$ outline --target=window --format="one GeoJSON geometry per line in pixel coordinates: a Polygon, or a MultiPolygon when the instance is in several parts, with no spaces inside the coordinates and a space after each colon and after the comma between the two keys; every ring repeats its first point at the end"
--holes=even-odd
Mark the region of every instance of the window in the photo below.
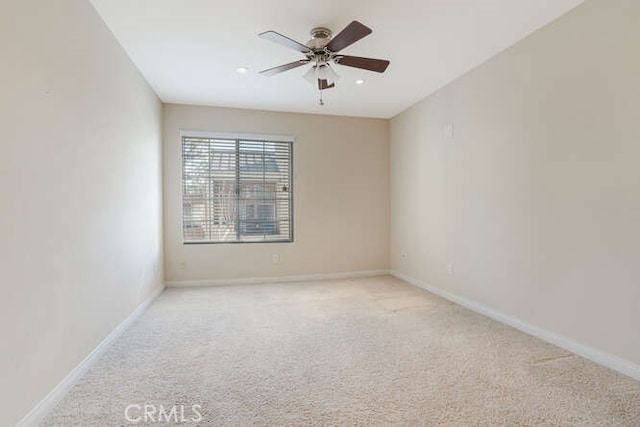
{"type": "Polygon", "coordinates": [[[182,138],[182,161],[183,243],[267,242],[293,242],[292,213],[293,209],[292,172],[292,142],[250,137],[221,137],[184,134],[182,138]]]}

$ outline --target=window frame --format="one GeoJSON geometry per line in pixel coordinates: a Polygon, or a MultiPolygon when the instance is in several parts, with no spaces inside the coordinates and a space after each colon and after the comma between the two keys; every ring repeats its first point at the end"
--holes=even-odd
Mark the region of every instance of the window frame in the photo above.
{"type": "Polygon", "coordinates": [[[180,217],[181,231],[181,240],[183,245],[207,245],[230,244],[261,244],[265,243],[269,244],[294,243],[294,185],[293,181],[294,171],[294,147],[295,137],[288,135],[219,132],[182,130],[179,131],[180,136],[179,140],[180,152],[180,197],[181,213],[180,217]],[[185,226],[183,182],[184,174],[183,139],[186,137],[231,140],[238,141],[258,142],[289,143],[289,163],[288,179],[289,183],[289,233],[288,238],[275,240],[249,240],[245,241],[241,240],[217,241],[208,240],[198,241],[186,241],[184,233],[185,226]]]}

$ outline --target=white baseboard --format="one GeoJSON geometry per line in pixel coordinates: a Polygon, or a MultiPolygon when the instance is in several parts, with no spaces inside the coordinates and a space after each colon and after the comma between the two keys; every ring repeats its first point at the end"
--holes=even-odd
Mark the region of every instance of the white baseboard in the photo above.
{"type": "Polygon", "coordinates": [[[101,357],[104,353],[114,342],[145,310],[160,294],[165,287],[161,286],[156,290],[152,294],[136,307],[136,309],[123,321],[85,358],[52,390],[24,417],[16,425],[22,427],[38,426],[42,421],[56,406],[87,371],[94,362],[101,357]]]}
{"type": "Polygon", "coordinates": [[[640,365],[621,358],[584,345],[562,336],[527,323],[517,318],[508,315],[469,299],[456,295],[394,270],[390,270],[390,274],[397,278],[426,290],[466,308],[514,328],[590,360],[594,362],[640,381],[640,365]]]}
{"type": "Polygon", "coordinates": [[[174,281],[169,281],[165,282],[166,286],[171,288],[194,287],[200,287],[219,286],[241,284],[264,284],[271,283],[294,282],[323,280],[342,279],[366,277],[385,275],[389,275],[389,270],[364,270],[366,271],[343,272],[305,275],[270,277],[240,278],[226,279],[204,280],[174,281]]]}

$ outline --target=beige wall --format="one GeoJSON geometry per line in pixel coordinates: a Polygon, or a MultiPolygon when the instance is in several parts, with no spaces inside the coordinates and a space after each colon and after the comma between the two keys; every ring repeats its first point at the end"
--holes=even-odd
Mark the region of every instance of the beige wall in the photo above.
{"type": "Polygon", "coordinates": [[[0,399],[3,407],[1,425],[14,425],[108,335],[137,305],[161,285],[161,183],[160,174],[161,104],[87,0],[11,0],[3,2],[0,17],[0,127],[2,134],[0,164],[0,270],[2,274],[2,297],[0,301],[0,399]]]}
{"type": "Polygon", "coordinates": [[[209,280],[233,278],[273,277],[384,269],[388,268],[389,195],[388,154],[388,121],[382,120],[256,111],[224,108],[164,105],[164,148],[165,274],[168,281],[209,280]],[[294,243],[221,244],[213,245],[182,245],[181,240],[181,180],[180,129],[189,130],[287,135],[294,135],[294,243]],[[271,254],[280,254],[280,264],[271,264],[271,254]]]}
{"type": "Polygon", "coordinates": [[[640,127],[640,2],[633,0],[600,0],[588,2],[391,120],[391,268],[594,348],[640,364],[640,127]],[[446,125],[453,124],[453,137],[445,137],[446,125]],[[453,274],[449,273],[448,263],[453,263],[453,274]]]}

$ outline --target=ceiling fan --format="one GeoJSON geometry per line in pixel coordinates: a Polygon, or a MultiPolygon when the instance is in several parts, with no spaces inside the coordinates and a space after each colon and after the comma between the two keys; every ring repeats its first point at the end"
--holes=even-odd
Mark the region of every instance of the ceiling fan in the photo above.
{"type": "Polygon", "coordinates": [[[308,64],[313,64],[303,77],[315,86],[316,82],[320,91],[335,87],[335,82],[340,78],[330,64],[346,66],[382,73],[386,70],[391,61],[385,60],[344,55],[338,53],[343,49],[372,33],[372,29],[357,21],[353,21],[332,39],[332,31],[323,27],[313,28],[310,32],[312,38],[307,43],[303,44],[274,31],[268,31],[258,34],[261,38],[275,42],[295,50],[305,55],[305,59],[300,60],[261,71],[261,75],[270,76],[308,64]]]}

